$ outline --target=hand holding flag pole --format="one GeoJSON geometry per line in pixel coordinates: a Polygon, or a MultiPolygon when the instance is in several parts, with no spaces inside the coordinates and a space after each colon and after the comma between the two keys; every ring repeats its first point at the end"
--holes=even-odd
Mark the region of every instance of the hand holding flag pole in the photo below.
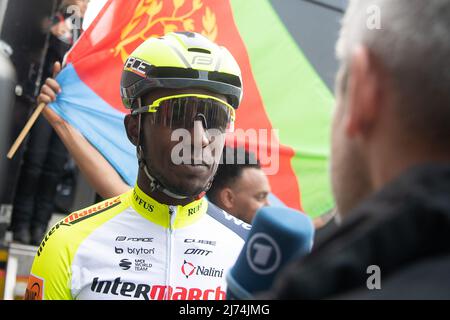
{"type": "Polygon", "coordinates": [[[7,158],[10,159],[14,156],[17,150],[29,132],[40,114],[46,105],[46,104],[42,102],[38,106],[29,119],[15,141],[7,154],[7,158]]]}
{"type": "MultiPolygon", "coordinates": [[[[41,92],[38,98],[39,105],[32,114],[7,154],[7,159],[12,159],[15,154],[36,121],[38,117],[47,105],[49,103],[56,100],[56,91],[58,94],[61,90],[56,80],[50,78],[45,81],[47,82],[41,87],[41,92]]],[[[61,65],[59,62],[55,62],[53,70],[53,77],[54,79],[61,69],[61,65]]]]}

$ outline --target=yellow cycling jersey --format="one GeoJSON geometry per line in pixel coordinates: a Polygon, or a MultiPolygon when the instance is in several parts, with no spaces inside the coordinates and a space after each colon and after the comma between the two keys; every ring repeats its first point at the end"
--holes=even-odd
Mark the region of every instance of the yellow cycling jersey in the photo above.
{"type": "Polygon", "coordinates": [[[135,188],[115,198],[109,199],[85,209],[70,214],[50,229],[42,241],[35,258],[29,279],[26,295],[26,299],[143,299],[147,300],[162,299],[225,299],[226,286],[225,277],[239,255],[250,226],[220,209],[203,198],[192,202],[184,206],[169,206],[158,202],[147,195],[135,185],[135,188]]]}

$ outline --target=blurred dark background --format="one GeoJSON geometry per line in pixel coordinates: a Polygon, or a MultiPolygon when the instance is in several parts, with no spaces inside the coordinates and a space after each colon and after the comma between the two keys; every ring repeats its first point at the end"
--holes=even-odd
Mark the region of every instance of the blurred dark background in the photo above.
{"type": "MultiPolygon", "coordinates": [[[[22,144],[12,160],[6,159],[6,153],[20,132],[36,106],[36,97],[44,79],[42,79],[43,67],[48,47],[51,20],[62,0],[0,0],[0,51],[3,58],[0,68],[2,74],[0,88],[1,97],[0,108],[0,165],[0,240],[6,228],[11,211],[11,205],[14,195],[20,163],[22,159],[25,143],[22,144]],[[5,69],[8,63],[12,64],[14,75],[5,75],[5,69]]],[[[57,195],[55,199],[55,211],[65,213],[91,204],[95,199],[95,193],[78,172],[72,163],[67,164],[68,169],[59,186],[57,195]]]]}
{"type": "MultiPolygon", "coordinates": [[[[32,1],[28,0],[1,0],[0,11],[0,39],[13,50],[10,59],[15,68],[17,79],[15,90],[15,103],[11,114],[4,112],[4,105],[1,109],[3,121],[10,121],[10,132],[7,145],[10,146],[19,133],[26,121],[35,104],[35,98],[40,86],[41,80],[39,76],[42,62],[45,57],[45,50],[47,37],[45,25],[56,8],[57,0],[32,1]]],[[[2,154],[2,163],[6,161],[3,165],[6,169],[5,175],[1,180],[1,203],[11,203],[14,190],[15,181],[23,150],[22,146],[11,161],[7,161],[2,154]]]]}

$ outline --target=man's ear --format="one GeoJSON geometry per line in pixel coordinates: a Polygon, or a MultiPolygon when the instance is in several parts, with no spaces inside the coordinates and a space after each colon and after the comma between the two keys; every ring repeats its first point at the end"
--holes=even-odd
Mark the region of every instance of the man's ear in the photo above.
{"type": "Polygon", "coordinates": [[[234,206],[234,194],[232,190],[230,188],[226,187],[225,187],[218,193],[219,200],[224,207],[225,210],[227,211],[231,210],[234,206]]]}
{"type": "Polygon", "coordinates": [[[352,54],[352,59],[349,72],[348,83],[347,106],[346,119],[345,126],[347,134],[352,137],[360,135],[364,136],[370,133],[371,129],[376,123],[379,112],[382,105],[382,92],[381,87],[383,80],[381,69],[375,58],[371,53],[368,48],[359,45],[352,54]]]}
{"type": "Polygon", "coordinates": [[[139,116],[132,116],[131,114],[127,114],[124,119],[124,123],[126,131],[128,138],[133,145],[137,146],[138,142],[139,128],[139,116]]]}

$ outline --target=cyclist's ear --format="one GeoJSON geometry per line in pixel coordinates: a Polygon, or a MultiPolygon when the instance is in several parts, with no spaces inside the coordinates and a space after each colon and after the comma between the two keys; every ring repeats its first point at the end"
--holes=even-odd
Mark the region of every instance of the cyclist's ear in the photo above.
{"type": "Polygon", "coordinates": [[[132,116],[131,114],[127,114],[124,119],[124,123],[128,139],[133,145],[137,146],[138,142],[139,128],[139,116],[132,116]]]}

